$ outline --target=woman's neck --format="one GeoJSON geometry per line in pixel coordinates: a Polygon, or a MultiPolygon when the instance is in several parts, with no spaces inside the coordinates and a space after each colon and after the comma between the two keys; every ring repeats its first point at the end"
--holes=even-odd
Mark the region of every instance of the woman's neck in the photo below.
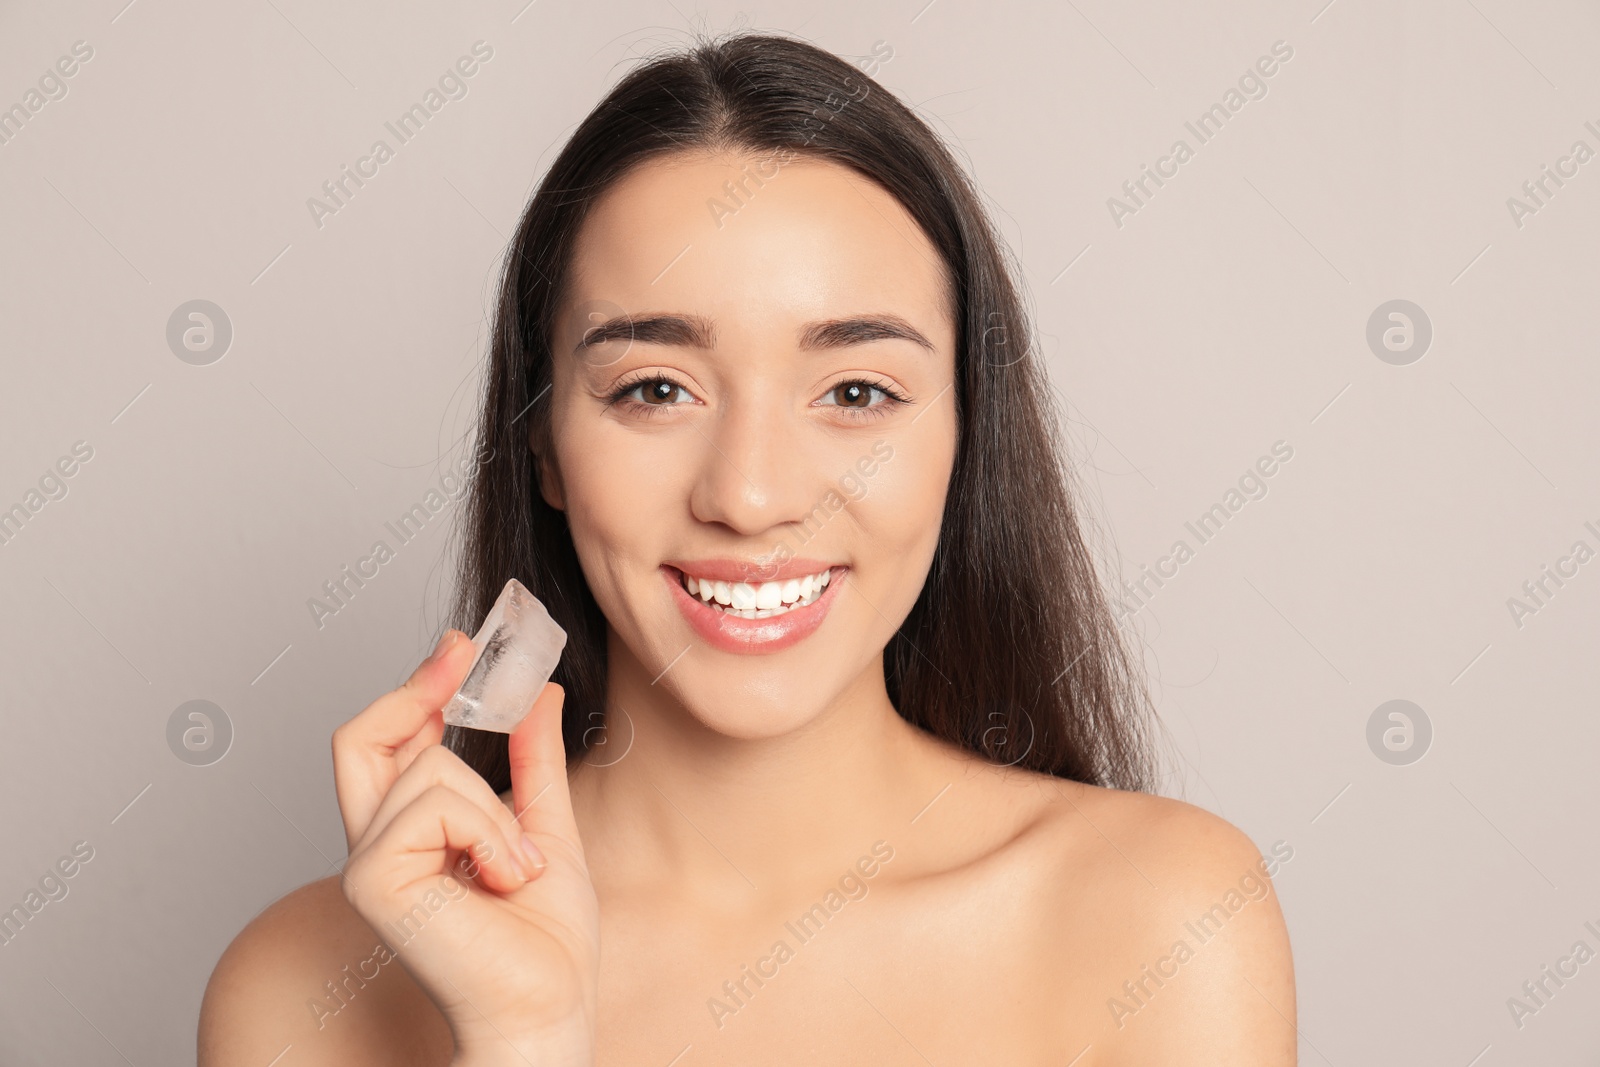
{"type": "Polygon", "coordinates": [[[888,697],[880,659],[809,723],[780,735],[755,739],[730,737],[705,725],[624,651],[610,661],[606,737],[568,770],[574,810],[597,885],[623,888],[642,877],[653,887],[680,881],[717,895],[723,889],[731,900],[809,880],[853,860],[876,842],[907,833],[911,818],[961,771],[956,750],[903,721],[888,697]]]}

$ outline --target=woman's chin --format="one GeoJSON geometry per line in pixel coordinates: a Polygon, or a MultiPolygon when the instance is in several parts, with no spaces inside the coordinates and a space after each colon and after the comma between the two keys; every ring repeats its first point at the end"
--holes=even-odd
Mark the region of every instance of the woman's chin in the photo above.
{"type": "Polygon", "coordinates": [[[822,713],[822,704],[811,700],[797,701],[792,687],[776,684],[776,691],[766,692],[745,690],[717,699],[684,699],[684,708],[705,728],[731,739],[742,740],[760,740],[783,736],[805,727],[822,713]]]}

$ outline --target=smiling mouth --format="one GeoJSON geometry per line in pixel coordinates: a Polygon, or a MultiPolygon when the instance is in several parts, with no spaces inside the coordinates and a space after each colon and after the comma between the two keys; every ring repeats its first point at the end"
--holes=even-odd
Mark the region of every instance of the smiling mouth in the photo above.
{"type": "Polygon", "coordinates": [[[750,620],[772,618],[815,603],[822,595],[832,580],[832,568],[802,578],[760,583],[730,582],[699,578],[678,570],[680,584],[690,596],[698,599],[711,609],[730,616],[750,620]]]}

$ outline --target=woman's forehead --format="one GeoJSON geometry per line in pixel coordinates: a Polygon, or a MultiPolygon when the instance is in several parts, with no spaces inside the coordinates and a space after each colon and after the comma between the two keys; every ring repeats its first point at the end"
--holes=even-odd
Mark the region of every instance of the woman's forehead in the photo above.
{"type": "Polygon", "coordinates": [[[675,157],[642,163],[608,190],[593,207],[576,242],[570,274],[572,303],[608,301],[629,310],[670,307],[707,316],[720,324],[749,320],[802,322],[871,309],[896,313],[936,331],[945,319],[946,272],[938,252],[899,202],[879,186],[844,166],[811,159],[782,161],[768,153],[675,157]]]}

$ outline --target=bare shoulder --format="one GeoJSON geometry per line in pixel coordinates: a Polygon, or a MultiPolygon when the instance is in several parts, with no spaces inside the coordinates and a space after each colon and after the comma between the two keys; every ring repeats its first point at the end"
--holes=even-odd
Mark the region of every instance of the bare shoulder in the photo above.
{"type": "Polygon", "coordinates": [[[210,979],[202,1002],[198,1041],[199,1067],[263,1066],[292,1048],[294,1064],[371,1064],[448,1065],[453,1045],[444,1019],[367,923],[347,904],[336,876],[310,883],[282,897],[253,919],[225,950],[210,979]]]}
{"type": "Polygon", "coordinates": [[[1062,781],[1051,784],[1058,801],[1043,806],[1033,830],[1046,866],[1062,878],[1063,894],[1089,921],[1066,920],[1055,931],[1060,950],[1100,961],[1085,973],[1074,973],[1062,991],[1086,1011],[1073,1013],[1099,1033],[1092,1062],[1099,1065],[1186,1061],[1196,1047],[1208,1048],[1208,1062],[1293,1065],[1296,1045],[1293,963],[1287,931],[1272,878],[1293,856],[1293,846],[1280,840],[1263,850],[1239,828],[1211,812],[1176,799],[1062,781]]]}
{"type": "Polygon", "coordinates": [[[1053,778],[1051,785],[1052,801],[1040,808],[1039,831],[1082,860],[1081,849],[1118,856],[1133,877],[1140,877],[1135,855],[1141,855],[1176,888],[1186,885],[1208,886],[1219,875],[1229,879],[1264,859],[1273,870],[1292,857],[1293,849],[1282,844],[1264,853],[1248,835],[1222,817],[1188,802],[1157,795],[1102,787],[1053,778]]]}

